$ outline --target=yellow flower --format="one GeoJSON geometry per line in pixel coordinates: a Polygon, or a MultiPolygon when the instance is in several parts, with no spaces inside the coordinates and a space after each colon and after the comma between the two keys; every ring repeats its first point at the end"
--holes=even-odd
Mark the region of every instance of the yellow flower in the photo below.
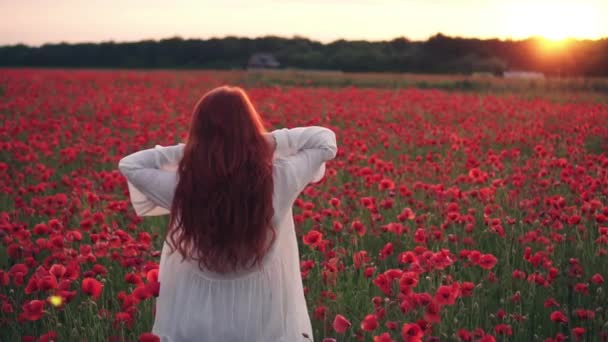
{"type": "Polygon", "coordinates": [[[53,295],[49,297],[48,300],[52,306],[58,307],[61,306],[63,302],[63,298],[61,296],[53,295]]]}

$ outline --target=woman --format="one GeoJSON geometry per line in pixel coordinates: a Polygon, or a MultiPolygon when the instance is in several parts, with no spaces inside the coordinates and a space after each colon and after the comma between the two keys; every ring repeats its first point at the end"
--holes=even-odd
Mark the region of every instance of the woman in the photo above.
{"type": "Polygon", "coordinates": [[[141,216],[171,214],[169,230],[162,248],[159,270],[160,291],[156,303],[156,314],[152,332],[160,336],[162,341],[313,341],[312,331],[301,280],[298,249],[292,213],[292,205],[297,196],[309,183],[318,181],[324,176],[325,162],[334,158],[337,151],[335,135],[330,129],[315,126],[276,130],[267,134],[258,114],[242,88],[225,86],[214,89],[203,96],[194,108],[187,142],[165,147],[159,146],[134,153],[119,160],[119,170],[127,178],[131,201],[136,213],[141,216]]]}

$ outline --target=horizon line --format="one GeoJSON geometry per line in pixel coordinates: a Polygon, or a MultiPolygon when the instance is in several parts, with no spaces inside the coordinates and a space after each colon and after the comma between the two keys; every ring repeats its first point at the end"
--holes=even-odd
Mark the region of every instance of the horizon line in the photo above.
{"type": "Polygon", "coordinates": [[[327,45],[342,41],[351,42],[364,42],[377,43],[388,42],[400,39],[404,39],[410,42],[424,42],[429,40],[434,37],[441,36],[454,39],[496,40],[504,42],[518,42],[530,40],[543,40],[556,42],[575,41],[579,42],[590,41],[594,42],[607,40],[608,36],[596,38],[567,37],[559,39],[553,39],[545,37],[541,35],[532,35],[524,38],[508,37],[476,37],[444,34],[441,31],[429,36],[425,39],[413,39],[406,36],[394,36],[396,37],[380,40],[358,39],[339,38],[327,41],[320,40],[297,34],[289,36],[270,34],[260,35],[255,37],[242,35],[230,35],[205,37],[185,37],[178,35],[169,36],[161,38],[144,38],[136,40],[116,40],[112,39],[95,41],[53,41],[37,44],[30,44],[21,42],[9,44],[0,44],[0,47],[4,47],[25,46],[33,48],[39,48],[48,45],[68,45],[91,44],[102,44],[106,43],[123,44],[146,42],[154,42],[158,43],[163,41],[176,39],[185,40],[196,40],[205,41],[217,39],[219,40],[231,38],[252,40],[268,38],[276,38],[289,40],[296,39],[303,39],[327,45]]]}

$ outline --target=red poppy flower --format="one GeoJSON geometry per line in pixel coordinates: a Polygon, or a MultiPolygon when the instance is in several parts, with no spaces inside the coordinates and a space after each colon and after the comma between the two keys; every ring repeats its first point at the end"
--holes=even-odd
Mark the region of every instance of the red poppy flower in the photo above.
{"type": "Polygon", "coordinates": [[[156,281],[153,281],[146,283],[145,288],[146,286],[147,290],[151,296],[156,297],[160,296],[159,295],[160,287],[160,283],[156,281]]]}
{"type": "Polygon", "coordinates": [[[389,256],[393,254],[394,250],[393,244],[391,242],[387,242],[384,247],[380,250],[379,255],[379,259],[382,260],[386,259],[389,256]]]}
{"type": "Polygon", "coordinates": [[[14,265],[13,265],[8,272],[11,277],[13,280],[13,284],[17,286],[19,286],[23,284],[24,283],[24,279],[28,272],[28,267],[24,264],[19,263],[14,265]]]}
{"type": "Polygon", "coordinates": [[[338,198],[332,197],[330,200],[330,205],[336,208],[338,208],[340,206],[341,202],[338,198]]]}
{"type": "Polygon", "coordinates": [[[132,293],[134,297],[141,301],[142,300],[144,300],[148,298],[152,295],[147,286],[146,285],[142,285],[135,288],[132,293]]]}
{"type": "Polygon", "coordinates": [[[439,323],[441,322],[440,311],[441,308],[439,304],[433,301],[434,302],[431,302],[426,306],[424,314],[424,318],[427,322],[432,323],[439,323]]]}
{"type": "Polygon", "coordinates": [[[460,286],[460,292],[463,297],[467,297],[472,296],[473,291],[475,287],[475,284],[471,282],[463,282],[460,286]]]}
{"type": "Polygon", "coordinates": [[[446,305],[453,305],[458,296],[458,288],[455,289],[453,286],[446,286],[444,285],[439,287],[435,295],[435,302],[441,306],[446,305]]]}
{"type": "Polygon", "coordinates": [[[319,231],[315,230],[310,230],[307,234],[303,236],[303,241],[305,245],[310,246],[317,246],[322,241],[323,235],[319,231]]]}
{"type": "Polygon", "coordinates": [[[322,305],[318,306],[317,306],[314,311],[313,314],[314,319],[320,320],[324,320],[326,316],[326,306],[322,305]]]}
{"type": "Polygon", "coordinates": [[[138,285],[143,283],[143,282],[140,276],[137,274],[130,272],[132,273],[127,273],[124,278],[127,283],[132,284],[138,285]]]}
{"type": "Polygon", "coordinates": [[[47,291],[56,288],[58,284],[55,276],[51,274],[52,275],[47,275],[42,277],[37,280],[37,286],[40,291],[47,291]]]}
{"type": "Polygon", "coordinates": [[[131,314],[127,312],[119,312],[115,314],[114,319],[113,325],[116,329],[117,328],[122,324],[123,324],[128,327],[131,327],[133,323],[133,318],[131,314]]]}
{"type": "Polygon", "coordinates": [[[391,335],[390,334],[385,332],[386,333],[376,336],[373,337],[373,342],[395,342],[391,337],[391,335]]]}
{"type": "Polygon", "coordinates": [[[381,190],[393,190],[395,189],[395,185],[393,181],[390,179],[384,178],[386,179],[382,179],[378,185],[378,189],[381,190]]]}
{"type": "Polygon", "coordinates": [[[158,280],[158,274],[159,270],[158,268],[154,268],[154,269],[149,270],[146,275],[146,280],[147,278],[148,282],[157,282],[158,280]]]}
{"type": "Polygon", "coordinates": [[[405,323],[402,328],[402,337],[405,342],[421,342],[424,335],[424,333],[418,324],[412,323],[405,323]]]}
{"type": "Polygon", "coordinates": [[[495,334],[502,335],[511,336],[513,333],[512,328],[510,325],[506,324],[500,324],[494,327],[495,334]]]}
{"type": "Polygon", "coordinates": [[[578,319],[584,320],[587,319],[594,319],[595,315],[595,311],[591,310],[577,309],[576,308],[575,313],[578,319]]]}
{"type": "Polygon", "coordinates": [[[352,229],[356,232],[357,235],[361,236],[361,237],[365,235],[366,231],[366,229],[365,227],[360,221],[356,220],[351,224],[352,229]]]}
{"type": "Polygon", "coordinates": [[[551,313],[550,317],[551,321],[559,323],[567,323],[568,321],[567,317],[560,311],[555,311],[551,313]]]}
{"type": "Polygon", "coordinates": [[[57,332],[53,331],[51,331],[43,335],[40,335],[40,337],[38,340],[38,342],[52,342],[57,341],[57,332]]]}
{"type": "Polygon", "coordinates": [[[416,215],[412,209],[408,207],[405,207],[397,217],[398,220],[402,222],[408,220],[412,220],[416,218],[416,215]]]}
{"type": "Polygon", "coordinates": [[[19,319],[24,320],[34,321],[38,320],[43,317],[44,313],[44,306],[45,302],[41,300],[32,300],[22,305],[23,312],[19,315],[19,319]]]}
{"type": "Polygon", "coordinates": [[[476,341],[479,342],[496,342],[496,338],[494,336],[487,334],[476,341]]]}
{"type": "Polygon", "coordinates": [[[11,303],[5,300],[3,300],[1,309],[3,313],[8,314],[13,313],[14,311],[13,307],[11,303]]]}
{"type": "Polygon", "coordinates": [[[414,236],[414,241],[419,244],[425,244],[427,240],[427,231],[426,233],[425,229],[419,228],[415,231],[414,236]]]}
{"type": "Polygon", "coordinates": [[[103,287],[102,283],[93,278],[88,277],[83,279],[81,289],[84,293],[89,295],[96,299],[101,295],[103,287]]]}
{"type": "Polygon", "coordinates": [[[387,275],[385,274],[380,274],[374,279],[373,284],[377,286],[386,296],[390,296],[392,292],[391,286],[391,282],[387,275]]]}
{"type": "Polygon", "coordinates": [[[485,254],[480,257],[480,259],[478,265],[483,268],[488,270],[493,268],[496,264],[497,263],[497,259],[494,255],[490,254],[485,254]]]}
{"type": "Polygon", "coordinates": [[[351,325],[350,321],[348,320],[343,316],[339,314],[338,313],[335,317],[332,325],[334,330],[339,333],[344,333],[351,325]]]}
{"type": "Polygon", "coordinates": [[[56,278],[62,278],[63,276],[66,272],[66,268],[64,265],[58,264],[53,264],[49,270],[49,273],[53,274],[56,278]]]}
{"type": "Polygon", "coordinates": [[[358,251],[353,254],[353,263],[355,268],[358,269],[363,265],[367,264],[371,259],[368,255],[367,251],[358,251]]]}
{"type": "Polygon", "coordinates": [[[604,278],[599,274],[597,273],[593,275],[590,280],[591,280],[592,283],[596,285],[600,285],[603,284],[604,280],[604,278]]]}
{"type": "Polygon", "coordinates": [[[365,316],[365,317],[361,323],[361,329],[365,331],[371,331],[375,330],[378,326],[377,316],[370,314],[365,316]]]}
{"type": "Polygon", "coordinates": [[[581,294],[588,295],[589,293],[589,286],[588,284],[580,283],[576,283],[574,287],[574,291],[581,294]]]}
{"type": "Polygon", "coordinates": [[[160,342],[160,337],[152,333],[143,333],[141,334],[140,335],[138,341],[141,342],[160,342]]]}
{"type": "Polygon", "coordinates": [[[400,278],[399,283],[400,288],[400,292],[404,294],[409,294],[412,290],[412,288],[416,287],[416,286],[418,282],[418,274],[414,272],[404,272],[400,278]]]}
{"type": "Polygon", "coordinates": [[[585,328],[580,327],[576,327],[572,329],[572,332],[574,336],[576,341],[582,340],[584,336],[586,331],[585,328]]]}
{"type": "Polygon", "coordinates": [[[397,330],[398,328],[398,322],[394,321],[386,321],[385,323],[385,327],[390,330],[397,330]]]}
{"type": "Polygon", "coordinates": [[[464,329],[459,329],[457,333],[458,338],[462,341],[464,342],[468,342],[472,341],[472,335],[468,330],[464,329]]]}

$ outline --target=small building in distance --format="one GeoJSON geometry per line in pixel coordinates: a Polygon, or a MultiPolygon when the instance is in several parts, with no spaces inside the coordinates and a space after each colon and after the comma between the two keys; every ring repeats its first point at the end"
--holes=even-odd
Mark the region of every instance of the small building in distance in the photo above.
{"type": "Polygon", "coordinates": [[[280,67],[280,63],[277,60],[273,54],[267,53],[254,53],[249,59],[247,67],[249,69],[275,69],[280,67]]]}
{"type": "Polygon", "coordinates": [[[545,77],[544,73],[540,72],[530,71],[504,71],[503,73],[503,77],[505,78],[518,79],[544,79],[545,77]]]}

